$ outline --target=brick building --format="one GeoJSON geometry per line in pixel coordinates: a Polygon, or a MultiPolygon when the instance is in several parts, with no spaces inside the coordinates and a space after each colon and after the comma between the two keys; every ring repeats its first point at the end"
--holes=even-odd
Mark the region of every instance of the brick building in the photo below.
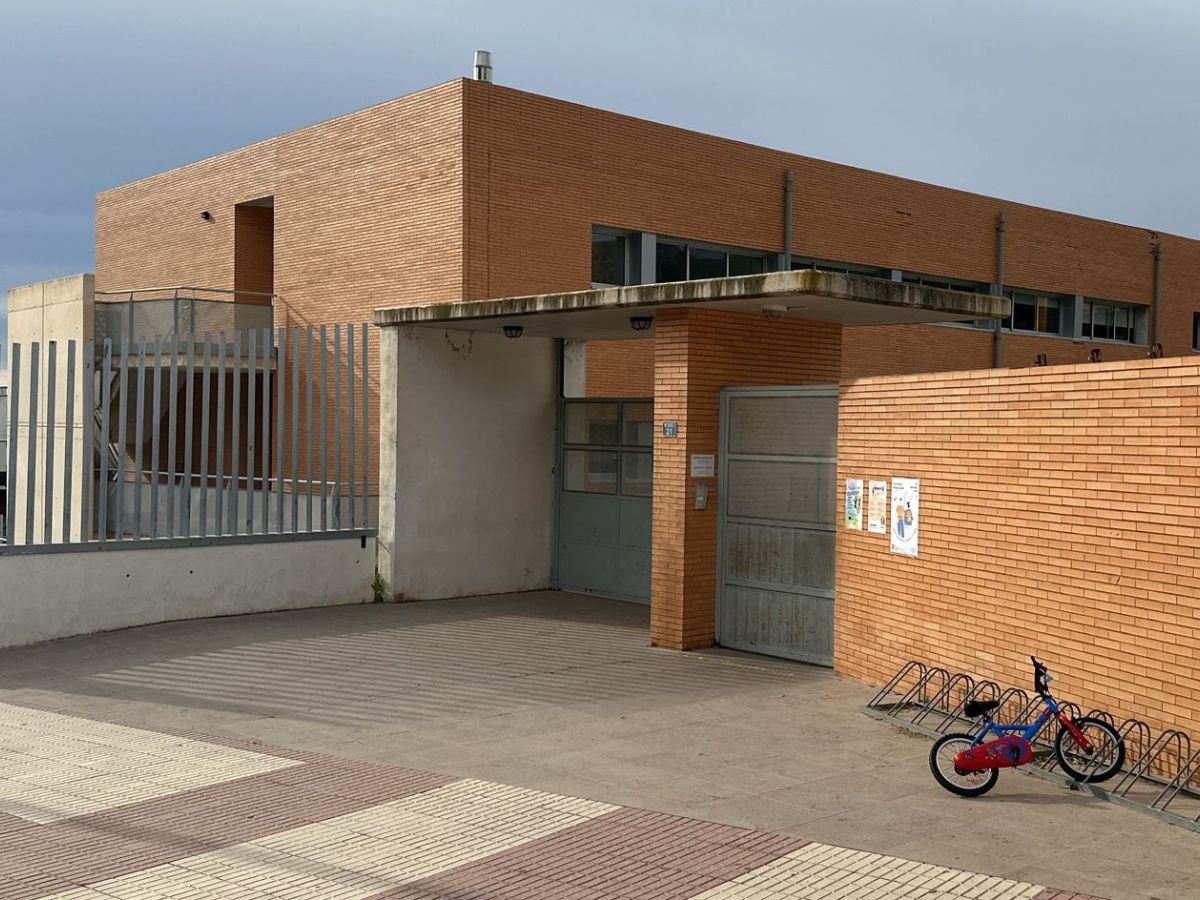
{"type": "MultiPolygon", "coordinates": [[[[852,294],[885,282],[910,297],[940,297],[953,315],[894,318],[825,307],[832,282],[807,281],[796,306],[725,309],[682,306],[657,309],[627,332],[568,328],[555,332],[559,410],[521,409],[539,429],[561,417],[550,463],[557,479],[546,534],[527,523],[554,552],[546,576],[506,550],[501,561],[520,570],[504,588],[558,586],[654,602],[652,639],[679,648],[722,642],[828,662],[835,647],[774,646],[764,635],[730,638],[746,621],[721,623],[720,597],[739,590],[741,617],[768,619],[788,576],[767,571],[784,538],[750,534],[768,515],[738,517],[728,504],[770,505],[773,496],[800,491],[821,509],[788,539],[787,558],[822,557],[804,590],[833,604],[836,456],[831,439],[807,455],[784,445],[788,416],[837,423],[837,386],[877,376],[1184,356],[1196,349],[1200,241],[944,188],[631,118],[480,81],[457,80],[102,193],[96,207],[96,285],[105,291],[184,283],[274,295],[276,327],[367,320],[374,308],[419,308],[446,303],[810,270],[848,279],[852,294]],[[1003,298],[975,321],[950,301],[965,294],[1003,298]],[[738,420],[775,452],[736,446],[738,420]],[[762,475],[770,465],[790,467],[791,488],[762,475]],[[715,474],[697,474],[695,456],[714,458],[715,474]],[[742,485],[722,483],[724,469],[746,472],[742,485]],[[719,495],[702,507],[697,487],[705,483],[719,495]]],[[[474,345],[478,355],[508,360],[497,313],[474,345]]],[[[411,596],[477,591],[486,588],[456,570],[452,579],[411,596]]],[[[888,665],[879,656],[848,661],[839,642],[839,665],[876,679],[888,665]]],[[[870,568],[838,539],[838,579],[870,568]]],[[[847,634],[870,634],[861,607],[850,602],[847,634]]],[[[411,507],[409,539],[419,543],[429,509],[411,507]]],[[[445,441],[471,444],[471,431],[430,425],[445,441]]],[[[424,477],[413,468],[370,475],[387,483],[424,477]]],[[[378,424],[372,421],[372,461],[377,458],[378,424]]],[[[478,521],[500,528],[502,511],[478,521]]],[[[883,466],[883,459],[863,459],[859,468],[883,466]]],[[[827,627],[796,619],[794,629],[827,627]]],[[[454,520],[463,534],[477,523],[454,520]]],[[[430,548],[444,569],[455,565],[430,548]]]]}

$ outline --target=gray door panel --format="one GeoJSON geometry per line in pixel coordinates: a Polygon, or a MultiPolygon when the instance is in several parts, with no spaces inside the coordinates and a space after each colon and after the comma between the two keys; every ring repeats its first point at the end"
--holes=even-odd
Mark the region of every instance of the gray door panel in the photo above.
{"type": "Polygon", "coordinates": [[[718,643],[730,647],[831,666],[833,658],[834,558],[836,511],[836,388],[797,388],[793,389],[729,389],[722,394],[722,496],[720,502],[719,586],[717,629],[718,643]]]}

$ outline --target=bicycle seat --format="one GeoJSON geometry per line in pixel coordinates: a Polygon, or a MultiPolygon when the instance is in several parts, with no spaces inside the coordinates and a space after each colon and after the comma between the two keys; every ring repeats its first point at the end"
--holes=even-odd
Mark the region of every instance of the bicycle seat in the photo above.
{"type": "Polygon", "coordinates": [[[968,701],[965,705],[964,710],[965,715],[969,718],[975,718],[980,717],[1000,706],[999,701],[994,699],[985,701],[975,700],[968,701]]]}

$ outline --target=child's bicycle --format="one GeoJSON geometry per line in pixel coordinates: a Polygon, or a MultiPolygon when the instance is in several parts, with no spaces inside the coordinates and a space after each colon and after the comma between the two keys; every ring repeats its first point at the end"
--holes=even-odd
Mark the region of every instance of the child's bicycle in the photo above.
{"type": "Polygon", "coordinates": [[[944,735],[932,746],[929,762],[932,773],[939,784],[950,792],[967,797],[981,796],[997,784],[1000,768],[1021,766],[1032,759],[1032,741],[1045,724],[1053,717],[1061,724],[1054,745],[1056,757],[1064,772],[1078,782],[1098,783],[1110,779],[1121,770],[1125,759],[1125,746],[1117,730],[1101,719],[1086,717],[1069,720],[1049,693],[1048,685],[1052,678],[1043,664],[1031,656],[1034,669],[1034,690],[1043,699],[1044,709],[1032,724],[997,724],[989,714],[999,705],[999,700],[967,701],[963,710],[968,718],[986,718],[977,734],[955,733],[944,735]],[[996,735],[996,740],[984,742],[990,731],[996,735]]]}

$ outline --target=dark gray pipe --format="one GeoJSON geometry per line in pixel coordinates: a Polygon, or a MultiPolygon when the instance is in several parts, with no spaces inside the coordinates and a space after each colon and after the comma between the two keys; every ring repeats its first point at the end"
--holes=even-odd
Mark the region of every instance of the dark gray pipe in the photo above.
{"type": "Polygon", "coordinates": [[[789,168],[785,174],[785,199],[784,222],[784,247],[782,267],[783,271],[790,271],[791,267],[793,228],[793,200],[794,180],[793,171],[789,168]]]}
{"type": "MultiPolygon", "coordinates": [[[[996,281],[994,288],[994,295],[1003,298],[1005,273],[1005,242],[1006,220],[1005,213],[1001,212],[998,216],[996,226],[996,250],[997,258],[996,281]]],[[[1002,331],[1003,323],[1002,319],[995,319],[994,324],[993,357],[993,368],[999,368],[1002,364],[1002,331]]]]}
{"type": "Polygon", "coordinates": [[[1153,281],[1152,330],[1151,349],[1160,344],[1160,318],[1161,284],[1162,246],[1161,242],[1156,242],[1153,249],[1154,265],[1153,281]]]}

